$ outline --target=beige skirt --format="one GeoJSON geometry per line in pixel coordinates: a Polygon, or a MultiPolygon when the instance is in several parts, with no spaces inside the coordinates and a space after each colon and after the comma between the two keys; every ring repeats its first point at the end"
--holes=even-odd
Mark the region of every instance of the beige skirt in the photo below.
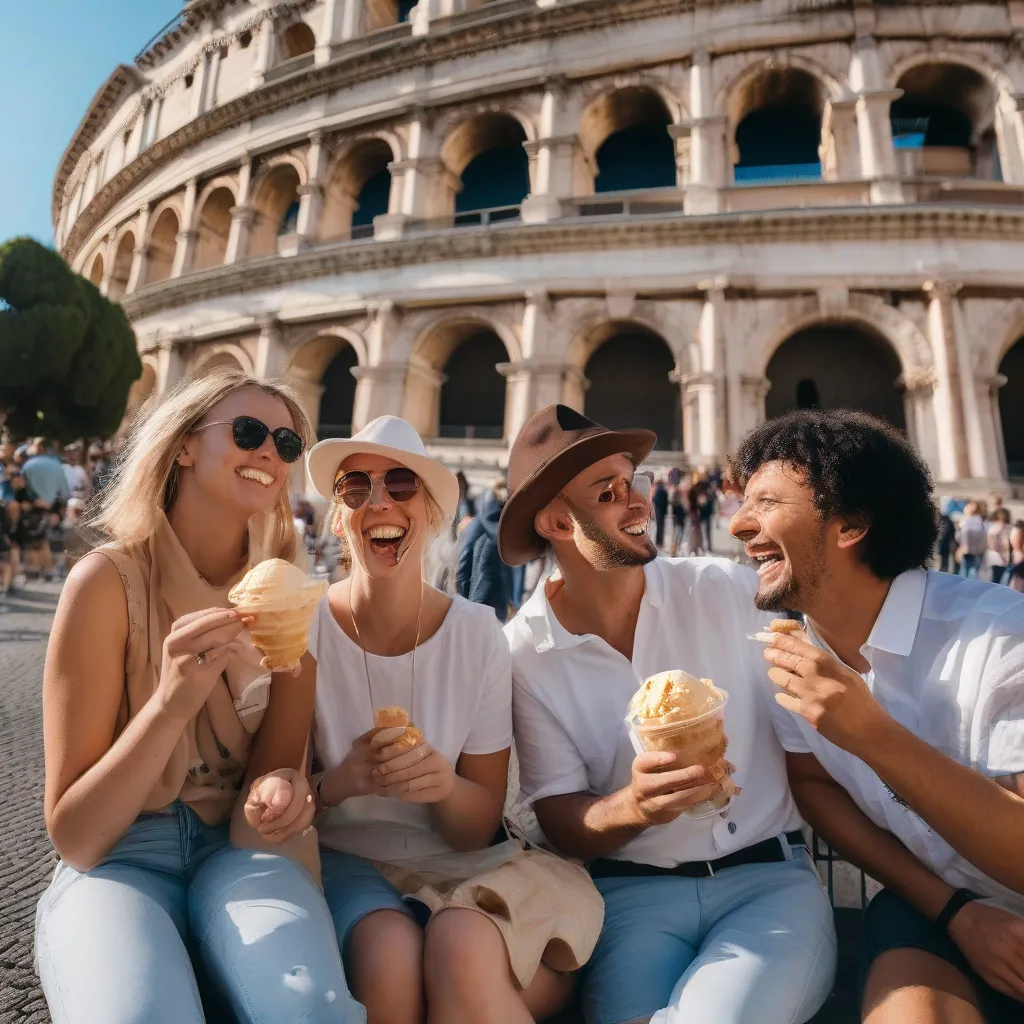
{"type": "Polygon", "coordinates": [[[499,929],[507,947],[512,973],[522,989],[529,985],[542,962],[558,972],[572,972],[586,963],[592,954],[603,926],[604,902],[584,868],[540,849],[524,849],[510,842],[509,860],[472,878],[442,881],[428,879],[407,865],[376,864],[379,870],[399,891],[425,904],[433,915],[452,908],[472,910],[489,918],[499,929]]]}

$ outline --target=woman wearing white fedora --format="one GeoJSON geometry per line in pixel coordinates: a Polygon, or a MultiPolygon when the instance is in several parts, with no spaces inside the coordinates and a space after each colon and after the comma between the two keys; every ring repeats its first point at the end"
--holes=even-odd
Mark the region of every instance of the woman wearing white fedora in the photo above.
{"type": "MultiPolygon", "coordinates": [[[[323,882],[353,994],[367,1009],[370,1024],[529,1022],[556,1013],[571,991],[570,971],[589,955],[600,927],[600,909],[586,928],[573,921],[571,900],[589,900],[573,866],[508,842],[490,845],[501,824],[512,737],[509,648],[491,608],[446,595],[429,584],[429,548],[446,540],[460,498],[457,479],[446,467],[428,456],[416,431],[401,418],[377,418],[350,440],[323,440],[309,452],[308,472],[317,491],[333,503],[327,522],[349,550],[352,568],[350,578],[332,585],[314,618],[309,645],[295,689],[291,723],[261,736],[260,764],[299,765],[311,726],[317,770],[309,778],[318,799],[323,882]],[[418,729],[396,740],[397,729],[375,729],[375,712],[402,707],[418,729]],[[484,891],[495,906],[481,906],[484,891]]],[[[292,829],[292,772],[285,768],[253,783],[246,810],[250,823],[266,834],[286,838],[292,829]]],[[[294,786],[295,800],[304,799],[305,785],[294,786]]]]}

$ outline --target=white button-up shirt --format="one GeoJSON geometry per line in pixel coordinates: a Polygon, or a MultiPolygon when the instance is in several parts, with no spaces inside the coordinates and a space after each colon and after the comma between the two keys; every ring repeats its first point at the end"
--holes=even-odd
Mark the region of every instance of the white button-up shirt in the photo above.
{"type": "MultiPolygon", "coordinates": [[[[952,760],[992,777],[1024,773],[1024,597],[1008,588],[939,572],[916,570],[896,578],[861,653],[871,667],[864,677],[875,698],[897,722],[952,760]]],[[[916,857],[950,885],[969,888],[992,897],[1018,913],[1024,913],[1024,897],[989,878],[964,859],[891,791],[866,763],[822,737],[805,720],[775,704],[776,729],[787,751],[813,754],[873,822],[894,834],[916,857]]],[[[826,645],[812,635],[811,639],[825,649],[826,645]]]]}
{"type": "Polygon", "coordinates": [[[723,814],[701,819],[680,818],[669,824],[650,828],[614,853],[616,858],[664,867],[720,857],[800,826],[800,819],[788,786],[783,751],[772,726],[772,691],[759,643],[745,638],[766,623],[751,601],[758,585],[755,572],[721,558],[658,559],[645,566],[646,587],[635,631],[632,663],[598,636],[569,634],[553,613],[542,584],[506,629],[512,653],[514,727],[524,801],[530,803],[551,796],[581,792],[609,795],[629,784],[635,752],[625,722],[629,701],[645,677],[676,668],[710,680],[730,694],[724,717],[728,759],[736,765],[735,780],[742,790],[723,814]]]}

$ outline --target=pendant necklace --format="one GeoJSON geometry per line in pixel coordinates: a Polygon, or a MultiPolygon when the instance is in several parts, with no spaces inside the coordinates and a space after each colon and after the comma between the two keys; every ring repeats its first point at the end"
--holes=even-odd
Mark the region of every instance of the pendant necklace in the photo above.
{"type": "MultiPolygon", "coordinates": [[[[421,580],[419,601],[416,624],[416,632],[412,654],[409,715],[410,723],[414,722],[415,703],[415,674],[416,652],[420,643],[424,588],[421,580]]],[[[354,607],[350,606],[350,612],[358,643],[362,651],[368,691],[371,707],[371,713],[375,713],[374,701],[372,691],[367,652],[362,640],[355,614],[354,607]]]]}

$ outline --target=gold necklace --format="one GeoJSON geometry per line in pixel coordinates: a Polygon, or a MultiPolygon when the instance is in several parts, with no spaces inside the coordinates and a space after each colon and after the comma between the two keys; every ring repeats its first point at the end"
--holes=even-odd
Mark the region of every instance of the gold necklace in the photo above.
{"type": "MultiPolygon", "coordinates": [[[[416,632],[412,654],[409,718],[410,722],[414,722],[415,703],[415,674],[416,652],[420,642],[424,587],[421,580],[419,601],[416,625],[416,632]]],[[[375,712],[374,702],[370,677],[367,652],[362,640],[355,614],[354,605],[350,605],[350,612],[358,643],[362,651],[367,684],[371,707],[371,712],[375,712]]]]}

